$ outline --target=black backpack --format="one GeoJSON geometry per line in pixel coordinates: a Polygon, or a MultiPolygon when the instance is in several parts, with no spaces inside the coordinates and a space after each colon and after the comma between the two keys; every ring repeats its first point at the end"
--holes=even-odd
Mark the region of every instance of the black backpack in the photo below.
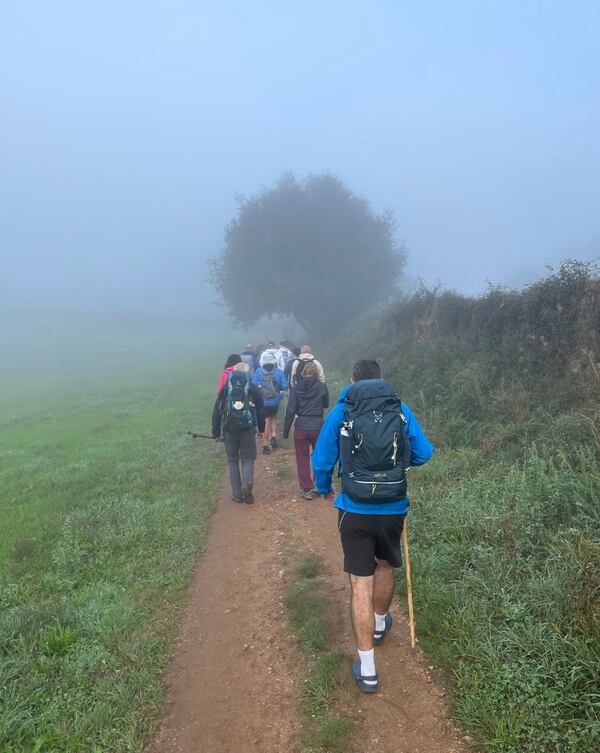
{"type": "Polygon", "coordinates": [[[237,432],[250,429],[257,425],[255,406],[250,397],[250,378],[246,373],[239,371],[233,371],[228,377],[225,389],[223,419],[223,430],[230,432],[237,432]]]}
{"type": "Polygon", "coordinates": [[[340,448],[342,491],[354,501],[376,503],[403,500],[407,493],[406,471],[410,462],[410,444],[405,430],[406,420],[402,412],[401,399],[384,380],[366,380],[351,386],[345,398],[345,415],[341,429],[340,448]]]}
{"type": "Polygon", "coordinates": [[[294,376],[294,382],[293,386],[297,387],[303,378],[302,373],[306,365],[312,361],[312,359],[303,359],[300,358],[296,359],[298,362],[294,376]]]}

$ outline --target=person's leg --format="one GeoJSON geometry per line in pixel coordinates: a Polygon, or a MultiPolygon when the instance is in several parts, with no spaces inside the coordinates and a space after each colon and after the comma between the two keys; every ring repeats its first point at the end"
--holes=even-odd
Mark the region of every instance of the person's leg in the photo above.
{"type": "Polygon", "coordinates": [[[375,549],[375,555],[377,562],[375,573],[374,595],[375,627],[375,643],[378,645],[383,642],[385,634],[392,628],[392,618],[389,612],[395,589],[395,581],[394,568],[400,567],[402,563],[401,548],[401,539],[405,515],[392,515],[390,516],[377,516],[377,535],[375,549]]]}
{"type": "Polygon", "coordinates": [[[271,424],[271,417],[266,415],[265,422],[265,429],[263,437],[263,449],[270,451],[271,424]]]}
{"type": "Polygon", "coordinates": [[[358,651],[370,651],[373,647],[373,634],[375,626],[373,604],[374,586],[375,576],[358,576],[350,574],[351,594],[351,611],[352,625],[356,644],[358,651]]]}
{"type": "Polygon", "coordinates": [[[386,560],[378,560],[377,566],[374,577],[374,588],[373,603],[376,621],[380,624],[376,625],[376,629],[381,630],[385,628],[385,616],[388,612],[391,605],[395,589],[395,581],[394,570],[386,560]]]}
{"type": "Polygon", "coordinates": [[[241,500],[242,495],[241,492],[240,459],[240,452],[239,433],[224,431],[224,441],[228,462],[229,474],[232,493],[232,497],[236,500],[241,500]]]}
{"type": "Polygon", "coordinates": [[[351,589],[351,603],[350,608],[354,635],[359,659],[353,663],[352,669],[353,675],[360,689],[364,692],[376,692],[378,688],[378,678],[376,673],[373,640],[375,621],[373,602],[375,573],[375,544],[376,538],[372,515],[362,515],[340,510],[338,527],[344,555],[344,570],[349,573],[351,589]]]}
{"type": "Polygon", "coordinates": [[[307,432],[300,429],[294,428],[294,439],[298,477],[300,488],[304,490],[311,490],[313,486],[310,468],[310,439],[307,432]]]}
{"type": "Polygon", "coordinates": [[[250,501],[252,493],[254,474],[254,466],[257,454],[256,449],[255,430],[249,430],[241,433],[240,438],[240,450],[242,477],[241,479],[242,483],[242,495],[246,501],[250,501]]]}
{"type": "Polygon", "coordinates": [[[277,433],[277,414],[279,406],[277,408],[272,418],[271,429],[271,435],[270,444],[273,449],[277,449],[277,441],[276,437],[277,433]]]}
{"type": "Polygon", "coordinates": [[[312,482],[312,473],[311,458],[317,443],[320,433],[320,429],[315,430],[311,430],[309,433],[309,437],[310,449],[308,467],[311,477],[312,489],[315,485],[313,480],[312,482]]]}

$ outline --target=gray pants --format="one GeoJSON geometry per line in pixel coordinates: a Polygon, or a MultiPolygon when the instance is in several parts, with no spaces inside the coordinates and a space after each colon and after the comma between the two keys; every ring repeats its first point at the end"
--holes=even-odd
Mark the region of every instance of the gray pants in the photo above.
{"type": "Polygon", "coordinates": [[[224,432],[224,442],[228,460],[229,474],[233,497],[240,498],[242,485],[252,488],[254,475],[254,463],[257,457],[256,442],[256,433],[254,429],[237,432],[224,432]],[[241,463],[241,474],[240,471],[240,461],[241,463]]]}

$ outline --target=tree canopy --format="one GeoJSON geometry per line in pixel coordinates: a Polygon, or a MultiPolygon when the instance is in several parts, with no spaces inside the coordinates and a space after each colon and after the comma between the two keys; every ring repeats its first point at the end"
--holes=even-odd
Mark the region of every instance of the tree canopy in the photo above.
{"type": "Polygon", "coordinates": [[[226,228],[224,250],[210,261],[211,280],[234,322],[245,325],[255,324],[263,315],[290,315],[314,338],[322,341],[335,335],[351,319],[376,304],[385,301],[394,290],[405,259],[404,251],[396,244],[394,218],[390,211],[377,215],[364,198],[353,193],[336,177],[330,174],[313,175],[300,182],[292,174],[285,174],[274,188],[265,190],[255,196],[238,200],[238,214],[226,228]]]}

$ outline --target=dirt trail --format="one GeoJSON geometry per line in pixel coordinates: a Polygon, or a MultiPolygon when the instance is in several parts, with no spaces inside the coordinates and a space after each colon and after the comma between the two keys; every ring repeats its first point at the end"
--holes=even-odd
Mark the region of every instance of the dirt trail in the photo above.
{"type": "MultiPolygon", "coordinates": [[[[302,747],[302,657],[289,630],[285,610],[285,559],[292,545],[319,554],[324,565],[324,579],[332,630],[332,648],[354,653],[348,609],[349,589],[342,567],[336,512],[320,499],[301,503],[296,497],[295,465],[291,451],[282,450],[257,460],[254,506],[232,503],[225,480],[207,543],[192,584],[172,665],[166,676],[167,698],[165,713],[147,753],[298,753],[302,747]],[[290,480],[280,480],[287,464],[290,480]]],[[[340,712],[357,723],[348,749],[371,753],[462,753],[468,749],[448,717],[444,691],[431,677],[425,658],[411,654],[407,639],[408,627],[396,604],[392,607],[395,625],[383,646],[375,650],[382,688],[377,695],[365,696],[350,683],[337,705],[340,712]]]]}

